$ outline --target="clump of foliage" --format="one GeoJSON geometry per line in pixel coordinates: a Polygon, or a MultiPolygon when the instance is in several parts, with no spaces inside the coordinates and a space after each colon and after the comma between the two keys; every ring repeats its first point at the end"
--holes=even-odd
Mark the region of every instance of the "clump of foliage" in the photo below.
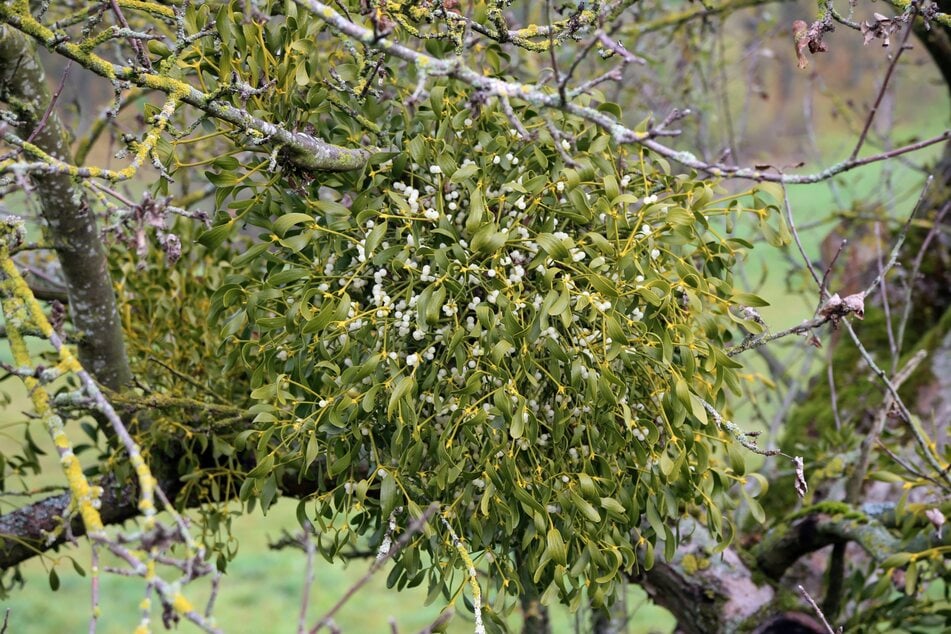
{"type": "MultiPolygon", "coordinates": [[[[232,273],[215,293],[211,318],[223,324],[221,351],[231,365],[249,368],[256,424],[230,441],[240,450],[253,446],[256,462],[240,490],[241,499],[268,509],[291,473],[318,483],[312,502],[301,503],[300,519],[318,524],[323,552],[330,558],[368,532],[381,541],[389,516],[416,517],[433,501],[490,570],[501,601],[527,583],[578,606],[585,588],[597,604],[610,596],[618,571],[651,564],[660,541],[671,554],[676,546],[675,522],[687,512],[698,513],[725,547],[735,530],[720,508],[745,495],[744,458],[711,415],[738,386],[737,365],[724,354],[740,321],[753,332],[759,325],[731,314],[731,308],[760,301],[735,289],[731,270],[749,244],[730,236],[729,226],[744,212],[756,213],[774,240],[783,233],[765,223],[774,205],[768,192],[728,196],[712,182],[673,172],[667,162],[645,150],[632,153],[613,142],[610,134],[574,116],[558,115],[555,134],[533,108],[473,104],[455,81],[437,81],[423,101],[413,91],[414,81],[394,83],[347,107],[327,109],[326,92],[294,85],[304,65],[270,66],[262,58],[260,74],[279,86],[265,95],[267,112],[311,112],[306,125],[323,132],[366,129],[359,107],[375,122],[371,136],[379,147],[364,171],[312,178],[285,171],[257,181],[239,175],[235,162],[221,162],[209,176],[228,210],[201,241],[216,247],[239,225],[259,228],[257,241],[232,261],[232,273]]],[[[442,538],[431,534],[400,554],[390,580],[401,587],[428,581],[432,592],[451,593],[453,570],[434,563],[454,556],[442,538]]],[[[271,29],[311,28],[301,15],[281,26],[245,25],[308,55],[307,69],[319,74],[318,51],[287,34],[273,38],[271,29]]],[[[618,116],[620,112],[597,93],[586,102],[618,116]]],[[[481,61],[489,68],[494,58],[490,49],[481,61]]]]}

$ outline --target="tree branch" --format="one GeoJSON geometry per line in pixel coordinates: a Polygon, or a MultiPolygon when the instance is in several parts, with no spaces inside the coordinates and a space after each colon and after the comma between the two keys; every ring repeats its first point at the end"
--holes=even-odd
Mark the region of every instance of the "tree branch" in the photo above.
{"type": "Polygon", "coordinates": [[[218,100],[183,81],[145,71],[137,67],[115,64],[65,39],[33,18],[26,3],[1,3],[0,8],[0,20],[39,41],[44,47],[78,63],[85,68],[112,81],[127,81],[137,86],[162,92],[168,95],[179,95],[182,102],[197,108],[218,119],[231,123],[243,131],[275,146],[281,146],[286,150],[288,159],[293,165],[306,170],[345,171],[363,168],[371,150],[346,148],[328,143],[304,133],[290,131],[280,125],[265,121],[244,110],[218,100]]]}
{"type": "Polygon", "coordinates": [[[891,555],[901,552],[915,552],[938,545],[951,543],[951,531],[945,530],[940,536],[932,534],[926,538],[919,537],[906,544],[889,530],[889,524],[895,520],[893,505],[866,505],[859,511],[844,503],[828,502],[818,504],[795,515],[768,532],[763,539],[752,551],[758,570],[773,580],[779,580],[790,566],[803,556],[830,545],[855,542],[877,562],[883,561],[891,555]]]}
{"type": "Polygon", "coordinates": [[[703,161],[690,152],[676,150],[655,140],[654,131],[638,132],[627,127],[612,116],[596,109],[570,101],[564,102],[559,94],[535,85],[485,76],[466,65],[460,57],[441,59],[420,52],[378,34],[351,21],[338,13],[328,5],[317,0],[294,0],[297,4],[309,10],[335,29],[359,41],[366,46],[378,49],[405,61],[412,62],[429,76],[448,76],[467,84],[488,97],[495,97],[501,100],[516,97],[538,107],[561,110],[580,117],[609,132],[618,143],[636,143],[648,148],[660,155],[685,166],[714,176],[796,184],[817,183],[858,167],[886,160],[951,139],[951,129],[931,138],[860,159],[847,159],[814,174],[792,175],[754,168],[743,168],[716,162],[703,161]]]}

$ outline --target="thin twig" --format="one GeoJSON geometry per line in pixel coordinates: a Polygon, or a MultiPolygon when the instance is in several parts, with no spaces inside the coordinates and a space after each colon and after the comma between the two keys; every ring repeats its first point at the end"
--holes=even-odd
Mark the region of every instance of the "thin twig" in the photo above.
{"type": "Polygon", "coordinates": [[[150,355],[147,360],[159,365],[177,377],[210,396],[215,400],[222,404],[227,405],[227,401],[208,387],[195,379],[167,364],[161,360],[155,357],[150,355]]]}
{"type": "Polygon", "coordinates": [[[316,550],[311,530],[306,527],[302,533],[300,540],[304,548],[306,555],[304,586],[301,593],[301,604],[298,619],[298,626],[297,630],[298,634],[305,634],[307,631],[307,613],[310,601],[310,596],[315,578],[315,573],[314,562],[316,550]]]}
{"type": "Polygon", "coordinates": [[[819,300],[816,309],[815,314],[817,314],[823,303],[825,297],[829,296],[828,289],[828,283],[831,272],[837,260],[844,249],[848,242],[847,239],[842,239],[837,250],[824,271],[820,287],[819,300]]]}
{"type": "MultiPolygon", "coordinates": [[[[146,70],[151,71],[152,66],[145,47],[139,39],[133,37],[129,37],[128,42],[135,52],[139,61],[146,70]]],[[[117,0],[110,0],[110,5],[118,23],[126,30],[130,29],[128,21],[127,21],[117,0]]]]}
{"type": "Polygon", "coordinates": [[[450,610],[445,610],[429,625],[418,632],[418,634],[432,634],[436,632],[442,631],[443,626],[451,620],[453,616],[453,612],[450,610]]]}
{"type": "Polygon", "coordinates": [[[324,627],[330,624],[333,616],[353,597],[356,592],[364,586],[383,565],[398,553],[420,532],[424,529],[430,518],[439,508],[438,503],[432,503],[420,516],[411,522],[406,531],[400,536],[395,545],[383,557],[375,559],[366,574],[349,587],[333,606],[327,611],[309,631],[309,634],[314,634],[324,627]]]}
{"type": "Polygon", "coordinates": [[[484,625],[482,611],[482,594],[478,579],[478,574],[473,561],[462,541],[456,533],[448,520],[445,516],[441,516],[441,520],[444,526],[449,533],[454,547],[462,558],[465,566],[466,572],[472,593],[472,603],[475,623],[474,634],[485,634],[486,631],[484,625]]]}
{"type": "MultiPolygon", "coordinates": [[[[860,454],[852,473],[846,485],[846,502],[853,504],[858,503],[862,488],[871,460],[871,452],[874,445],[878,442],[883,430],[894,401],[892,395],[887,395],[880,408],[871,429],[862,441],[860,448],[860,454]]],[[[926,350],[919,350],[908,362],[902,370],[894,375],[893,382],[897,389],[910,377],[927,355],[926,350]]]]}
{"type": "Polygon", "coordinates": [[[945,203],[934,219],[933,223],[923,241],[914,260],[908,282],[908,288],[903,307],[903,311],[896,336],[896,346],[899,356],[903,348],[904,336],[911,313],[912,297],[916,280],[928,248],[933,238],[937,235],[938,229],[945,215],[951,208],[951,201],[945,203]]]}
{"type": "Polygon", "coordinates": [[[826,315],[807,320],[800,324],[776,333],[766,334],[750,338],[734,346],[729,348],[725,351],[728,356],[732,357],[746,351],[766,344],[773,341],[795,334],[804,334],[821,326],[829,322],[834,318],[830,315],[826,315]]]}
{"type": "Polygon", "coordinates": [[[212,614],[213,610],[220,588],[222,576],[217,570],[211,580],[211,590],[209,598],[207,602],[204,614],[205,618],[210,618],[212,614]]]}
{"type": "MultiPolygon", "coordinates": [[[[788,196],[788,192],[784,183],[782,183],[783,201],[788,223],[796,245],[808,270],[820,289],[823,289],[823,284],[811,260],[806,253],[796,227],[792,207],[788,196]]],[[[820,293],[820,304],[827,298],[828,291],[825,296],[820,293]]]]}
{"type": "Polygon", "coordinates": [[[889,379],[886,374],[876,363],[858,337],[848,319],[843,320],[849,334],[868,366],[886,387],[903,419],[912,433],[925,459],[934,470],[947,484],[951,486],[951,475],[935,456],[933,444],[930,439],[926,437],[900,396],[896,387],[889,379]]]}
{"type": "Polygon", "coordinates": [[[545,16],[549,31],[549,43],[548,50],[552,67],[553,77],[556,86],[559,92],[562,102],[567,102],[566,89],[562,81],[559,67],[555,53],[553,35],[551,25],[551,0],[546,0],[545,7],[545,16]]]}
{"type": "Polygon", "coordinates": [[[49,103],[40,120],[28,137],[26,142],[32,142],[40,133],[46,125],[58,99],[64,88],[69,72],[71,68],[72,60],[67,60],[59,84],[50,99],[49,103]]]}
{"type": "Polygon", "coordinates": [[[803,587],[802,585],[798,585],[797,588],[819,617],[829,634],[838,634],[836,630],[834,630],[827,620],[824,614],[815,601],[803,587]]]}
{"type": "Polygon", "coordinates": [[[100,609],[99,605],[100,583],[100,573],[99,548],[97,544],[93,543],[91,549],[91,614],[89,626],[89,634],[95,634],[97,627],[100,609]]]}
{"type": "Polygon", "coordinates": [[[881,293],[882,307],[885,319],[885,328],[889,346],[889,350],[892,356],[892,372],[894,373],[898,360],[896,342],[894,334],[894,328],[887,289],[887,282],[884,275],[884,268],[882,260],[882,254],[881,223],[876,221],[873,225],[876,239],[876,263],[878,271],[878,275],[882,280],[880,289],[881,293]]]}
{"type": "Polygon", "coordinates": [[[837,431],[842,429],[842,423],[838,405],[837,391],[836,386],[834,373],[833,352],[833,347],[830,346],[827,361],[827,379],[830,392],[830,400],[835,426],[837,431]]]}
{"type": "Polygon", "coordinates": [[[763,456],[786,455],[782,451],[771,449],[762,449],[757,446],[754,434],[748,433],[741,430],[736,424],[729,420],[724,419],[722,415],[709,403],[701,399],[700,401],[705,410],[713,417],[717,427],[726,431],[744,447],[753,452],[763,456]]]}
{"type": "Polygon", "coordinates": [[[884,452],[890,459],[903,468],[907,472],[913,476],[921,479],[926,480],[939,487],[944,487],[942,483],[909,463],[895,453],[879,438],[877,444],[878,449],[884,452]]]}
{"type": "Polygon", "coordinates": [[[857,143],[848,160],[855,160],[866,138],[874,118],[885,94],[893,72],[902,53],[906,49],[906,45],[913,28],[915,13],[918,11],[916,5],[912,2],[909,22],[898,48],[889,65],[880,87],[879,92],[867,117],[857,143]]]}

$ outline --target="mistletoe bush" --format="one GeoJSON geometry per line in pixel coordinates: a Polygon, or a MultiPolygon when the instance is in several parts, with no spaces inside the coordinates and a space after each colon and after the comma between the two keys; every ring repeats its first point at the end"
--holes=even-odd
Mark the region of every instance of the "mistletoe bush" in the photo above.
{"type": "MultiPolygon", "coordinates": [[[[526,582],[578,606],[584,587],[598,604],[607,600],[619,570],[652,565],[657,542],[674,551],[676,521],[686,513],[697,513],[725,547],[734,531],[720,509],[739,494],[758,510],[745,485],[744,457],[716,420],[731,390],[739,392],[738,366],[725,352],[738,323],[757,333],[759,325],[730,310],[761,301],[734,289],[731,268],[749,244],[729,233],[738,214],[753,213],[775,241],[784,232],[766,223],[773,205],[769,192],[723,195],[714,184],[672,172],[667,163],[645,151],[629,155],[604,133],[568,116],[557,122],[564,135],[553,137],[541,117],[527,108],[517,113],[534,139],[523,139],[505,113],[494,107],[472,108],[452,83],[439,83],[426,102],[386,121],[406,151],[379,152],[356,182],[329,179],[270,189],[233,204],[224,228],[241,221],[263,229],[259,241],[233,261],[235,271],[214,294],[212,317],[223,323],[223,345],[230,363],[251,367],[256,428],[239,434],[237,448],[255,447],[257,462],[241,489],[241,498],[269,507],[288,472],[319,481],[315,514],[302,504],[301,519],[319,523],[323,553],[330,557],[365,532],[380,540],[390,515],[416,517],[432,501],[490,569],[504,599],[526,582]]],[[[449,593],[451,568],[424,565],[452,554],[432,535],[402,553],[389,579],[401,587],[429,580],[431,590],[449,593]]]]}

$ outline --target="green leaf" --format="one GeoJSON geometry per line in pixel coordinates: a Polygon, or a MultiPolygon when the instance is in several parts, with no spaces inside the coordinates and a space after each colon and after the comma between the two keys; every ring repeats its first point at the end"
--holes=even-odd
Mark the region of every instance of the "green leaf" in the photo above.
{"type": "Polygon", "coordinates": [[[751,307],[755,307],[770,306],[769,302],[754,294],[742,292],[736,292],[731,297],[731,301],[736,304],[751,307]]]}
{"type": "Polygon", "coordinates": [[[644,566],[645,570],[650,570],[653,568],[655,559],[655,552],[653,544],[649,541],[645,543],[644,566]]]}
{"type": "Polygon", "coordinates": [[[707,412],[701,399],[691,392],[689,395],[690,402],[689,403],[692,414],[701,424],[705,425],[708,423],[707,412]]]}
{"type": "Polygon", "coordinates": [[[387,415],[391,417],[398,404],[401,399],[411,393],[416,388],[416,378],[412,375],[407,375],[400,378],[397,382],[390,396],[387,408],[387,415]]]}
{"type": "Polygon", "coordinates": [[[611,497],[601,497],[600,500],[602,508],[606,509],[610,513],[612,513],[618,516],[626,516],[626,511],[623,505],[615,499],[611,497]]]}
{"type": "Polygon", "coordinates": [[[918,586],[919,566],[916,562],[912,561],[907,567],[905,577],[905,586],[904,590],[906,595],[910,597],[914,597],[918,586]]]}
{"type": "Polygon", "coordinates": [[[306,213],[292,212],[279,217],[272,223],[273,230],[279,237],[283,237],[289,229],[299,224],[306,223],[314,223],[314,217],[306,213]]]}
{"type": "MultiPolygon", "coordinates": [[[[512,421],[509,432],[512,438],[517,440],[522,437],[524,431],[525,415],[521,409],[512,417],[512,421]]],[[[507,396],[502,397],[507,399],[507,396]]]]}
{"type": "Polygon", "coordinates": [[[364,247],[364,251],[366,258],[370,258],[383,239],[388,227],[385,220],[376,224],[366,237],[364,247]]]}
{"type": "Polygon", "coordinates": [[[268,242],[264,242],[253,245],[238,256],[234,258],[233,263],[236,266],[243,266],[255,259],[265,252],[270,246],[268,242]]]}
{"type": "Polygon", "coordinates": [[[550,233],[541,233],[536,236],[535,240],[541,248],[545,250],[552,259],[557,260],[564,260],[570,256],[569,246],[562,239],[557,237],[550,233]]]}
{"type": "Polygon", "coordinates": [[[235,222],[232,220],[221,225],[213,227],[201,233],[198,238],[198,242],[209,249],[214,249],[221,245],[231,233],[235,222]]]}
{"type": "Polygon", "coordinates": [[[766,516],[764,510],[758,501],[754,499],[743,489],[743,494],[752,516],[758,523],[765,524],[766,520],[766,516]]]}
{"type": "Polygon", "coordinates": [[[881,562],[880,566],[884,569],[888,570],[889,569],[903,567],[915,558],[915,553],[905,552],[899,552],[891,555],[881,562]]]}
{"type": "Polygon", "coordinates": [[[486,255],[490,255],[495,253],[504,245],[509,235],[500,231],[495,223],[491,222],[481,226],[473,237],[470,246],[472,251],[486,255]]]}
{"type": "Polygon", "coordinates": [[[84,577],[86,576],[86,572],[84,568],[74,559],[70,558],[72,565],[74,570],[79,576],[84,577]]]}
{"type": "Polygon", "coordinates": [[[272,472],[269,477],[265,480],[260,497],[260,501],[263,513],[266,513],[276,498],[278,490],[277,485],[276,475],[272,472]]]}
{"type": "Polygon", "coordinates": [[[315,434],[311,434],[306,445],[304,465],[305,469],[311,465],[317,457],[319,450],[319,444],[315,434]]]}
{"type": "Polygon", "coordinates": [[[556,528],[552,527],[547,534],[547,543],[546,554],[556,563],[562,565],[567,565],[567,548],[561,534],[556,528]]]}
{"type": "Polygon", "coordinates": [[[48,579],[50,588],[55,592],[59,590],[60,586],[60,579],[58,574],[55,568],[51,568],[49,572],[48,579]]]}
{"type": "Polygon", "coordinates": [[[603,112],[613,115],[616,119],[621,120],[623,115],[622,111],[619,105],[614,103],[608,102],[603,102],[598,105],[597,110],[603,112]]]}
{"type": "Polygon", "coordinates": [[[455,171],[449,180],[453,183],[461,183],[476,175],[480,168],[474,163],[469,163],[455,171]]]}
{"type": "Polygon", "coordinates": [[[234,171],[225,171],[218,173],[207,171],[204,174],[208,181],[217,187],[222,187],[234,185],[238,183],[238,174],[234,171]]]}
{"type": "Polygon", "coordinates": [[[471,235],[476,233],[482,225],[485,209],[481,189],[477,187],[471,192],[470,199],[469,209],[465,225],[466,231],[471,235]]]}
{"type": "Polygon", "coordinates": [[[394,474],[387,472],[385,477],[383,477],[380,486],[380,494],[381,514],[382,518],[388,518],[395,508],[397,504],[397,485],[394,474]]]}
{"type": "Polygon", "coordinates": [[[269,454],[262,458],[258,463],[247,475],[247,479],[251,480],[265,476],[271,473],[274,467],[274,454],[269,454]]]}
{"type": "Polygon", "coordinates": [[[573,504],[589,521],[597,523],[601,521],[601,516],[595,507],[582,498],[577,492],[571,491],[570,496],[573,504]]]}

